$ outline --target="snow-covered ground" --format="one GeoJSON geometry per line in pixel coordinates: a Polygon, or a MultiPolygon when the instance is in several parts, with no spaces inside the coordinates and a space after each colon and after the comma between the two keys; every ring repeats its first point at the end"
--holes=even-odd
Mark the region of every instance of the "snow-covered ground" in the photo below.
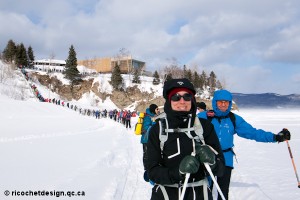
{"type": "MultiPolygon", "coordinates": [[[[97,120],[91,117],[83,116],[76,112],[67,108],[48,103],[44,103],[27,101],[15,101],[1,96],[0,105],[1,114],[0,115],[1,126],[0,143],[0,156],[1,160],[0,171],[0,178],[1,182],[0,191],[0,199],[17,199],[10,196],[4,197],[4,190],[15,191],[13,190],[26,191],[30,190],[35,191],[84,191],[86,196],[77,199],[142,199],[149,196],[150,186],[144,182],[142,178],[143,168],[141,162],[141,147],[138,136],[133,135],[133,130],[127,130],[124,126],[109,119],[103,119],[97,120]]],[[[53,197],[19,197],[18,199],[53,199],[53,197]]],[[[70,199],[69,197],[59,199],[70,199]]]]}
{"type": "MultiPolygon", "coordinates": [[[[68,199],[109,200],[137,200],[150,199],[151,191],[151,185],[143,181],[142,149],[139,136],[134,135],[133,129],[128,130],[121,124],[105,118],[99,119],[82,115],[68,108],[48,103],[39,102],[32,96],[25,101],[11,99],[12,95],[7,95],[7,85],[14,85],[14,89],[18,85],[8,81],[0,83],[0,184],[0,199],[7,200],[18,199],[22,200],[68,199]],[[22,192],[26,192],[32,196],[22,196],[22,192]],[[34,196],[35,192],[40,192],[40,196],[34,196]],[[64,192],[66,196],[61,196],[60,191],[64,192]],[[69,197],[73,191],[76,196],[69,197]]],[[[293,200],[300,199],[300,192],[286,143],[260,143],[236,137],[235,142],[235,151],[237,155],[237,161],[232,178],[230,196],[230,200],[293,200]]],[[[276,133],[285,127],[289,129],[292,135],[290,144],[296,166],[300,169],[300,110],[272,109],[261,110],[241,110],[237,112],[255,127],[271,131],[276,133]]],[[[132,127],[135,125],[136,117],[132,121],[132,127]]],[[[107,101],[107,106],[112,107],[111,102],[107,101]]],[[[38,85],[40,91],[47,92],[38,85]]],[[[105,101],[101,106],[106,107],[105,101]]]]}
{"type": "MultiPolygon", "coordinates": [[[[121,124],[109,119],[96,119],[82,115],[70,109],[52,104],[32,101],[19,101],[10,99],[4,96],[0,96],[0,119],[1,123],[0,146],[0,157],[1,161],[0,170],[0,199],[53,199],[53,196],[20,197],[5,196],[4,193],[7,189],[10,193],[14,191],[64,191],[85,192],[85,196],[73,196],[72,199],[104,200],[133,200],[150,199],[151,185],[143,181],[142,148],[139,142],[140,137],[133,134],[133,130],[128,130],[121,124]]],[[[294,200],[299,199],[300,193],[286,143],[273,144],[258,143],[236,137],[237,164],[233,174],[231,186],[230,199],[237,200],[245,199],[262,200],[268,199],[277,200],[294,200]]],[[[300,139],[298,131],[300,127],[300,110],[243,110],[238,113],[257,127],[277,132],[283,127],[288,127],[292,134],[292,138],[290,142],[296,165],[300,167],[300,153],[299,149],[300,139]]],[[[58,199],[71,199],[67,196],[58,199]]]]}

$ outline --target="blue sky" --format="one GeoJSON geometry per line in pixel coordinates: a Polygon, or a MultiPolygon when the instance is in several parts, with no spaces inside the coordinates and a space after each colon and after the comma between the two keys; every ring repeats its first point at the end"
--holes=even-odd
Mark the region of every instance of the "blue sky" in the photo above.
{"type": "Polygon", "coordinates": [[[73,43],[79,60],[88,58],[114,56],[123,48],[127,49],[133,57],[145,61],[149,71],[160,70],[167,64],[171,58],[175,58],[180,65],[186,65],[192,69],[196,69],[201,73],[204,69],[208,74],[213,70],[221,82],[229,90],[233,92],[252,93],[262,93],[269,92],[284,94],[300,93],[300,1],[294,0],[254,0],[250,1],[230,0],[223,1],[217,0],[175,0],[150,0],[54,0],[50,1],[36,0],[12,0],[8,1],[0,0],[0,50],[3,51],[9,39],[13,39],[17,44],[23,42],[25,46],[31,45],[37,59],[48,58],[52,55],[57,59],[67,59],[69,48],[73,43]]]}

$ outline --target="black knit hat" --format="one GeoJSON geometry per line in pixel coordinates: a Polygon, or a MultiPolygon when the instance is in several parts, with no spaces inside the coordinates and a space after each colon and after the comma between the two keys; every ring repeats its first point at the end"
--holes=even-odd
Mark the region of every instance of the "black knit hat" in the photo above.
{"type": "Polygon", "coordinates": [[[202,108],[200,109],[206,110],[206,104],[203,102],[197,102],[196,105],[197,108],[202,108]]]}
{"type": "Polygon", "coordinates": [[[196,93],[193,84],[187,79],[185,78],[181,78],[183,79],[173,79],[169,80],[164,83],[163,92],[163,97],[166,99],[168,99],[168,95],[170,92],[171,91],[176,88],[185,88],[191,91],[193,94],[194,96],[196,93]]]}
{"type": "Polygon", "coordinates": [[[155,104],[151,104],[149,107],[150,112],[154,114],[156,114],[155,110],[157,110],[155,109],[159,107],[155,104]]]}
{"type": "Polygon", "coordinates": [[[196,115],[196,103],[194,95],[196,93],[193,85],[188,79],[184,78],[181,79],[172,79],[164,83],[163,92],[163,97],[165,98],[164,111],[167,115],[168,123],[169,123],[169,127],[174,128],[175,128],[179,127],[184,128],[188,127],[188,124],[189,120],[187,120],[191,115],[191,124],[189,125],[193,126],[196,115]],[[171,101],[169,97],[174,92],[177,90],[181,91],[185,91],[192,94],[193,96],[192,100],[191,101],[191,107],[190,111],[179,111],[173,110],[171,105],[171,101]]]}

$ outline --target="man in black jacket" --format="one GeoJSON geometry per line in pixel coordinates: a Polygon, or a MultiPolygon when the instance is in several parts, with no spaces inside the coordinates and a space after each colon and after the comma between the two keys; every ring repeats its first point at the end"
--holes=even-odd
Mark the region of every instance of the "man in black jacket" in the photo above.
{"type": "Polygon", "coordinates": [[[151,128],[147,145],[147,151],[148,157],[147,166],[149,173],[149,178],[156,183],[152,190],[151,200],[164,199],[178,199],[183,187],[182,186],[186,176],[189,177],[184,199],[212,199],[211,191],[207,189],[207,181],[206,177],[209,176],[203,164],[208,163],[212,169],[213,173],[219,175],[223,173],[224,163],[224,158],[221,150],[219,141],[217,137],[212,124],[208,121],[204,119],[199,120],[196,116],[196,112],[195,89],[191,82],[187,79],[172,79],[164,83],[163,95],[166,101],[164,105],[165,117],[158,119],[157,123],[151,128]],[[199,140],[203,135],[204,141],[199,140]],[[160,130],[160,127],[164,127],[164,131],[160,130]],[[163,143],[162,138],[167,138],[163,143]]]}

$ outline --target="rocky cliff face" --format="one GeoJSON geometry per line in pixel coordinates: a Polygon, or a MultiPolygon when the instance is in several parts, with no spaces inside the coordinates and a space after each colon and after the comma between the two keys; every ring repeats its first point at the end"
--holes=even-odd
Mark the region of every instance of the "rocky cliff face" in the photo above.
{"type": "MultiPolygon", "coordinates": [[[[38,80],[40,83],[46,87],[50,88],[51,91],[57,93],[57,94],[62,97],[60,98],[69,101],[73,99],[78,100],[82,97],[83,94],[91,91],[92,89],[93,79],[91,79],[83,81],[78,85],[74,85],[72,89],[70,85],[66,85],[64,84],[59,80],[55,77],[50,77],[47,75],[42,75],[36,72],[31,74],[31,78],[38,80]]],[[[94,89],[96,92],[95,88],[94,89]]]]}
{"type": "MultiPolygon", "coordinates": [[[[154,92],[149,93],[140,91],[138,86],[129,87],[124,91],[114,91],[110,94],[104,92],[100,92],[101,90],[100,86],[98,82],[94,82],[93,78],[87,79],[89,80],[84,80],[77,85],[75,85],[72,89],[70,85],[65,85],[59,80],[55,77],[49,77],[49,75],[42,75],[39,73],[35,72],[31,74],[32,78],[37,80],[43,85],[51,89],[51,91],[56,93],[60,96],[62,100],[71,101],[72,99],[79,100],[86,93],[92,92],[101,99],[104,100],[108,97],[111,99],[118,108],[123,109],[131,105],[136,102],[139,102],[135,105],[135,109],[138,111],[144,112],[149,105],[153,103],[159,106],[164,106],[165,99],[161,96],[157,97],[154,96],[154,92]]],[[[203,101],[207,104],[207,109],[211,109],[211,100],[205,100],[197,98],[196,101],[203,101]]],[[[233,109],[238,109],[234,103],[233,109]]]]}

